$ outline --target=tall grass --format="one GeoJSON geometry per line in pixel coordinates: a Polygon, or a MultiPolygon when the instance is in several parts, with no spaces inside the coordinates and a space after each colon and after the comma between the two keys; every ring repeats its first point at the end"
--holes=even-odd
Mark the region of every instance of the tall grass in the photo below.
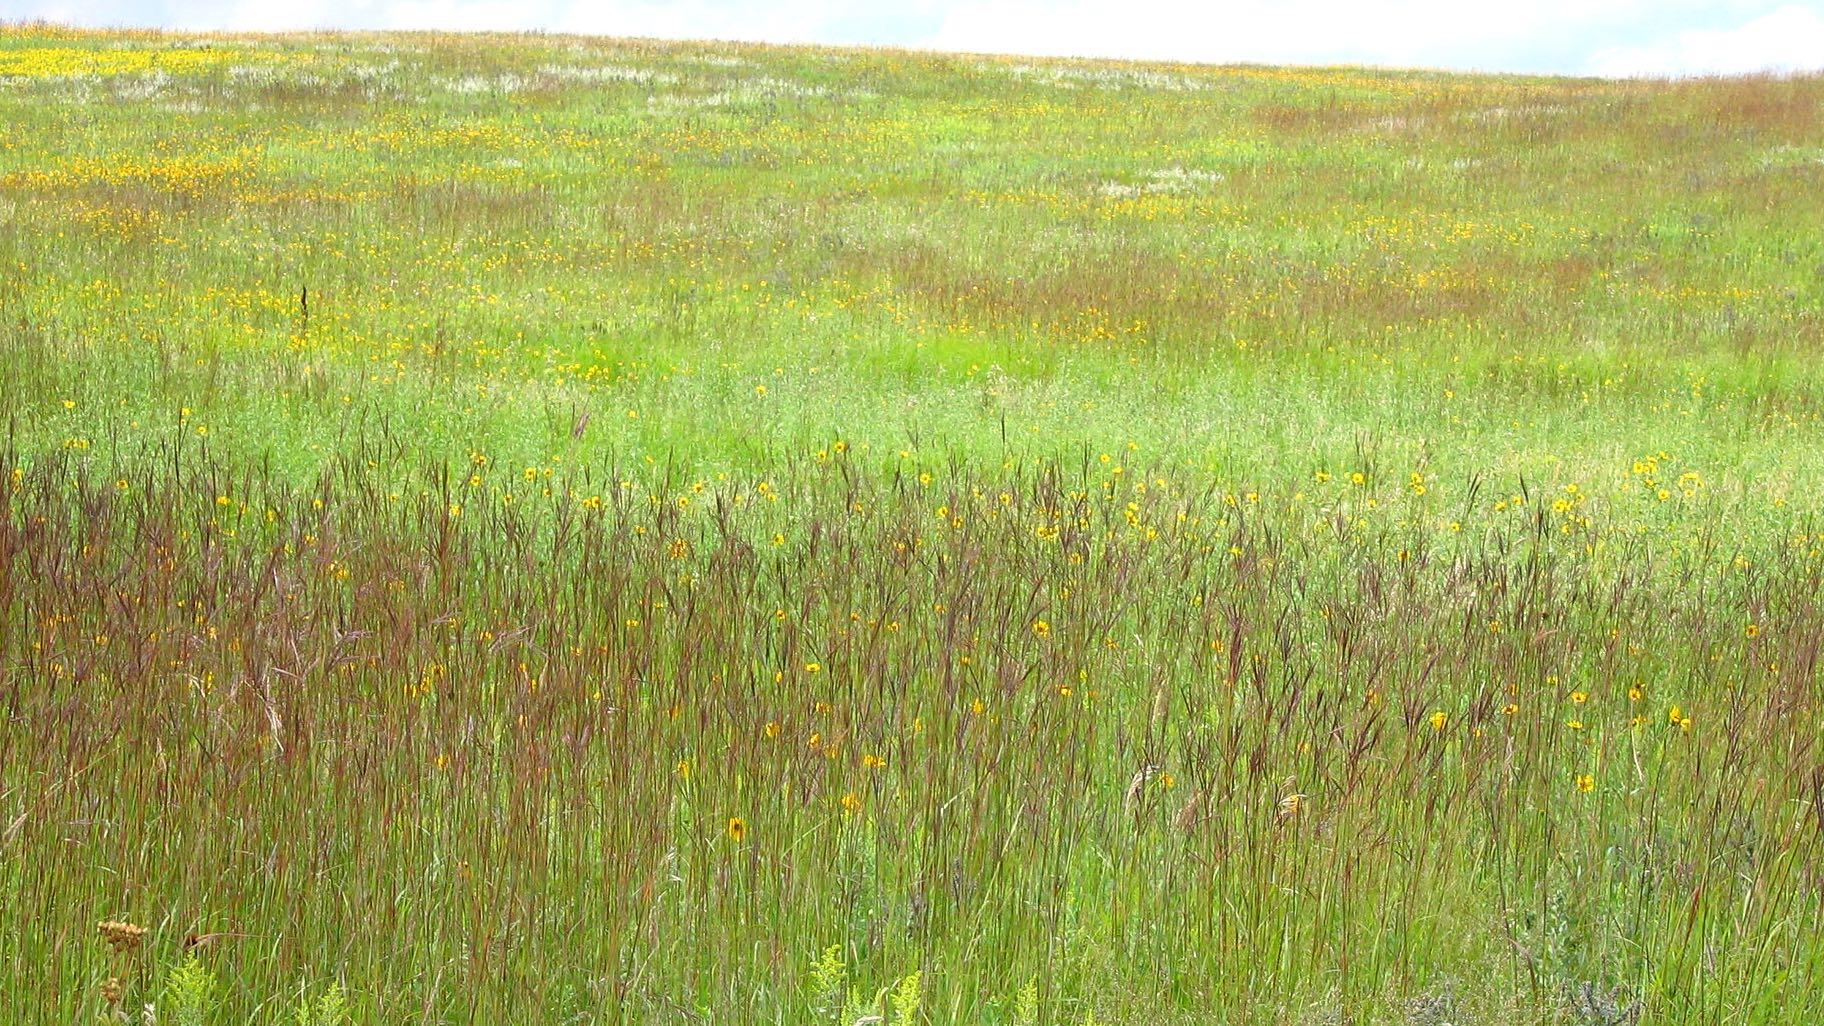
{"type": "Polygon", "coordinates": [[[1477,1003],[1493,1021],[1551,1017],[1589,987],[1664,1021],[1711,1021],[1722,1008],[1776,1022],[1824,1004],[1818,985],[1820,561],[1811,541],[1728,552],[1745,568],[1717,573],[1717,538],[1676,559],[1594,523],[1566,536],[1542,505],[1506,529],[1446,543],[1300,516],[1273,498],[1234,506],[1199,488],[1133,487],[1095,462],[989,477],[965,468],[927,484],[865,473],[843,458],[788,467],[770,482],[574,498],[616,469],[597,467],[508,504],[462,504],[467,476],[524,484],[514,471],[420,463],[377,440],[303,488],[195,453],[159,452],[112,481],[61,455],[0,474],[9,516],[0,540],[8,665],[4,752],[9,976],[10,1015],[73,1021],[94,1014],[110,961],[93,920],[128,916],[153,929],[126,986],[142,993],[190,934],[234,933],[209,952],[233,1016],[259,1016],[300,980],[343,980],[363,1021],[639,1021],[676,1015],[807,1022],[921,971],[920,1004],[934,1021],[1007,1021],[1029,981],[1046,1019],[1375,1017],[1413,995],[1477,1003]],[[810,965],[832,945],[856,998],[812,992],[810,965]]]}
{"type": "Polygon", "coordinates": [[[1618,83],[1338,69],[1212,68],[556,38],[406,36],[183,37],[12,26],[1,33],[0,196],[0,1021],[296,1024],[745,1022],[1774,1024],[1824,1018],[1824,735],[1820,388],[1819,79],[1618,83]]]}

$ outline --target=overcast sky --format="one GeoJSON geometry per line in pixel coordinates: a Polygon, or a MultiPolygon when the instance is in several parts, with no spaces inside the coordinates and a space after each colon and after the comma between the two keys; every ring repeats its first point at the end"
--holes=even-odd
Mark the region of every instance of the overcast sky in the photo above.
{"type": "Polygon", "coordinates": [[[184,29],[274,30],[310,28],[512,30],[536,29],[606,35],[879,45],[960,51],[1263,63],[1342,63],[1605,75],[1667,75],[1824,69],[1824,0],[1204,0],[902,0],[885,3],[839,3],[805,0],[115,0],[0,0],[0,20],[44,19],[80,25],[119,25],[184,29]]]}

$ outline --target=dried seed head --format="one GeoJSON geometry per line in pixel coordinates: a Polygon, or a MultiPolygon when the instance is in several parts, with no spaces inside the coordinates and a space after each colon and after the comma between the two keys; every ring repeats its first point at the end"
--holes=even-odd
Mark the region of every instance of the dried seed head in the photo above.
{"type": "Polygon", "coordinates": [[[110,977],[101,984],[101,993],[104,1000],[111,1007],[119,1005],[124,995],[124,982],[118,977],[110,977]]]}
{"type": "Polygon", "coordinates": [[[1195,791],[1187,799],[1178,812],[1175,821],[1176,828],[1184,832],[1188,832],[1194,828],[1206,818],[1204,795],[1199,791],[1195,791]]]}
{"type": "Polygon", "coordinates": [[[1139,798],[1146,785],[1159,771],[1161,767],[1155,764],[1147,764],[1138,769],[1132,777],[1125,793],[1125,803],[1132,804],[1139,798]]]}
{"type": "Polygon", "coordinates": [[[98,931],[116,952],[130,952],[138,948],[148,930],[144,927],[126,922],[103,921],[98,924],[98,931]]]}

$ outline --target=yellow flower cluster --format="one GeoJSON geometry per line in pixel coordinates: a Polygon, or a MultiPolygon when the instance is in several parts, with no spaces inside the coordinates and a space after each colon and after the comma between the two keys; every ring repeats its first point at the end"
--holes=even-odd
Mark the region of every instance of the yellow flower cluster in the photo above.
{"type": "Polygon", "coordinates": [[[184,196],[194,197],[243,183],[251,178],[256,162],[250,153],[243,152],[218,158],[199,156],[145,157],[130,155],[106,158],[75,158],[54,169],[32,171],[0,176],[0,185],[49,190],[74,188],[97,184],[116,187],[146,187],[184,196]]]}
{"type": "Polygon", "coordinates": [[[35,46],[0,51],[0,77],[49,78],[122,75],[161,72],[171,74],[196,73],[232,64],[269,63],[282,59],[283,55],[273,52],[211,47],[149,48],[143,47],[89,48],[66,46],[35,46]]]}

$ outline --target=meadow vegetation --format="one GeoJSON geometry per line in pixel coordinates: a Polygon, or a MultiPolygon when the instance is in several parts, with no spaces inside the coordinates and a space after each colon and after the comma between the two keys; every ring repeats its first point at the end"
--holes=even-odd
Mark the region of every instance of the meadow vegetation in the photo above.
{"type": "Polygon", "coordinates": [[[1604,81],[1345,69],[1188,66],[530,36],[181,36],[0,25],[0,1020],[10,1023],[1036,1023],[1771,1024],[1824,1019],[1824,199],[1824,78],[1604,81]]]}

